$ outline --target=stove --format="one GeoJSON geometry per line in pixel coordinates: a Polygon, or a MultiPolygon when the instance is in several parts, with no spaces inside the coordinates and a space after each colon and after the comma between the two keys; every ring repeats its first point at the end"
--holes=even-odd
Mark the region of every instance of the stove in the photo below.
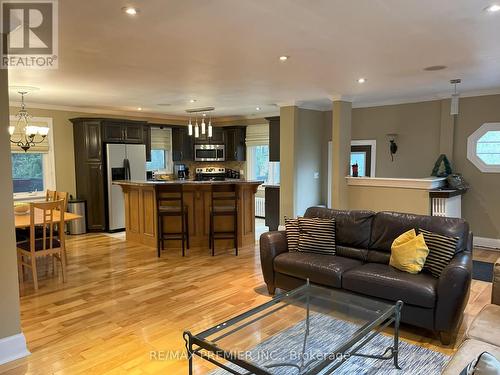
{"type": "Polygon", "coordinates": [[[206,167],[204,168],[196,168],[195,173],[196,171],[195,178],[198,181],[224,181],[226,177],[226,172],[225,168],[213,167],[206,167]]]}

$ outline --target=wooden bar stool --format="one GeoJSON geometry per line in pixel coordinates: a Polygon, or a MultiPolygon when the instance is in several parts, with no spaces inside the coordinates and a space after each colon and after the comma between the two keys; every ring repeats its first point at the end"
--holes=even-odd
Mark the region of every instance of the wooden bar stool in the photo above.
{"type": "Polygon", "coordinates": [[[235,184],[218,184],[212,185],[211,194],[210,224],[209,243],[209,247],[212,251],[212,256],[215,256],[215,240],[222,239],[231,239],[234,241],[235,253],[236,257],[238,253],[238,186],[235,184]],[[219,216],[233,217],[233,231],[215,231],[215,218],[219,216]]]}
{"type": "Polygon", "coordinates": [[[158,258],[161,254],[161,250],[164,250],[164,242],[167,240],[178,240],[182,241],[182,256],[185,256],[185,247],[190,248],[189,239],[188,209],[184,202],[183,188],[182,184],[165,184],[165,185],[156,185],[156,199],[158,219],[158,240],[157,244],[158,258]],[[164,232],[163,228],[165,217],[180,217],[181,221],[181,232],[164,232]]]}

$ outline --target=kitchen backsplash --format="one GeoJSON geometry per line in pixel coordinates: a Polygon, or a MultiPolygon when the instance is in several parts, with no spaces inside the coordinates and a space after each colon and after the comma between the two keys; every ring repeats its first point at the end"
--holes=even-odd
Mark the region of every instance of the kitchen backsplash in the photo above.
{"type": "Polygon", "coordinates": [[[219,162],[200,162],[186,161],[181,163],[184,164],[189,168],[190,174],[194,174],[196,168],[211,167],[221,167],[238,171],[242,170],[246,178],[246,162],[233,161],[219,162]]]}

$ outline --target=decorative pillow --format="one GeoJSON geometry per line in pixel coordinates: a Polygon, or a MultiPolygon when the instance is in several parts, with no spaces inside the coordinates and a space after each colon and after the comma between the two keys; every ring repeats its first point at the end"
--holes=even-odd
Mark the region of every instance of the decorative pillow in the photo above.
{"type": "Polygon", "coordinates": [[[443,270],[450,262],[454,255],[457,247],[458,238],[450,237],[438,234],[421,229],[419,231],[424,237],[425,242],[429,250],[429,253],[423,267],[429,270],[434,277],[440,277],[443,270]]]}
{"type": "Polygon", "coordinates": [[[300,231],[298,251],[316,253],[320,254],[335,255],[335,219],[309,218],[298,218],[300,231]]]}
{"type": "Polygon", "coordinates": [[[425,242],[422,234],[417,235],[414,229],[412,229],[402,234],[393,241],[391,248],[391,255],[389,264],[394,267],[402,271],[414,274],[419,273],[422,269],[429,252],[429,250],[425,242]]]}
{"type": "Polygon", "coordinates": [[[500,363],[494,356],[487,352],[484,352],[475,359],[470,363],[461,371],[460,375],[500,375],[500,363]]]}
{"type": "Polygon", "coordinates": [[[289,252],[290,251],[296,251],[298,250],[299,238],[299,223],[298,219],[288,218],[285,217],[285,224],[288,247],[289,252]]]}

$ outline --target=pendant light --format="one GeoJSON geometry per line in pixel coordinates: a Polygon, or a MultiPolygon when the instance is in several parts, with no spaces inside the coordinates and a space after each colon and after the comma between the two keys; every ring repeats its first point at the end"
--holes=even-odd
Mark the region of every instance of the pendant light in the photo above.
{"type": "Polygon", "coordinates": [[[201,125],[201,134],[206,134],[206,126],[205,119],[204,115],[205,116],[207,115],[203,114],[201,125]]]}
{"type": "Polygon", "coordinates": [[[199,138],[199,127],[197,119],[197,116],[196,118],[194,130],[194,134],[195,138],[199,138]]]}
{"type": "Polygon", "coordinates": [[[191,117],[189,118],[188,129],[188,135],[191,136],[193,135],[193,127],[191,119],[191,117]]]}
{"type": "Polygon", "coordinates": [[[212,126],[211,117],[210,117],[208,125],[208,138],[212,138],[213,132],[212,126]]]}

